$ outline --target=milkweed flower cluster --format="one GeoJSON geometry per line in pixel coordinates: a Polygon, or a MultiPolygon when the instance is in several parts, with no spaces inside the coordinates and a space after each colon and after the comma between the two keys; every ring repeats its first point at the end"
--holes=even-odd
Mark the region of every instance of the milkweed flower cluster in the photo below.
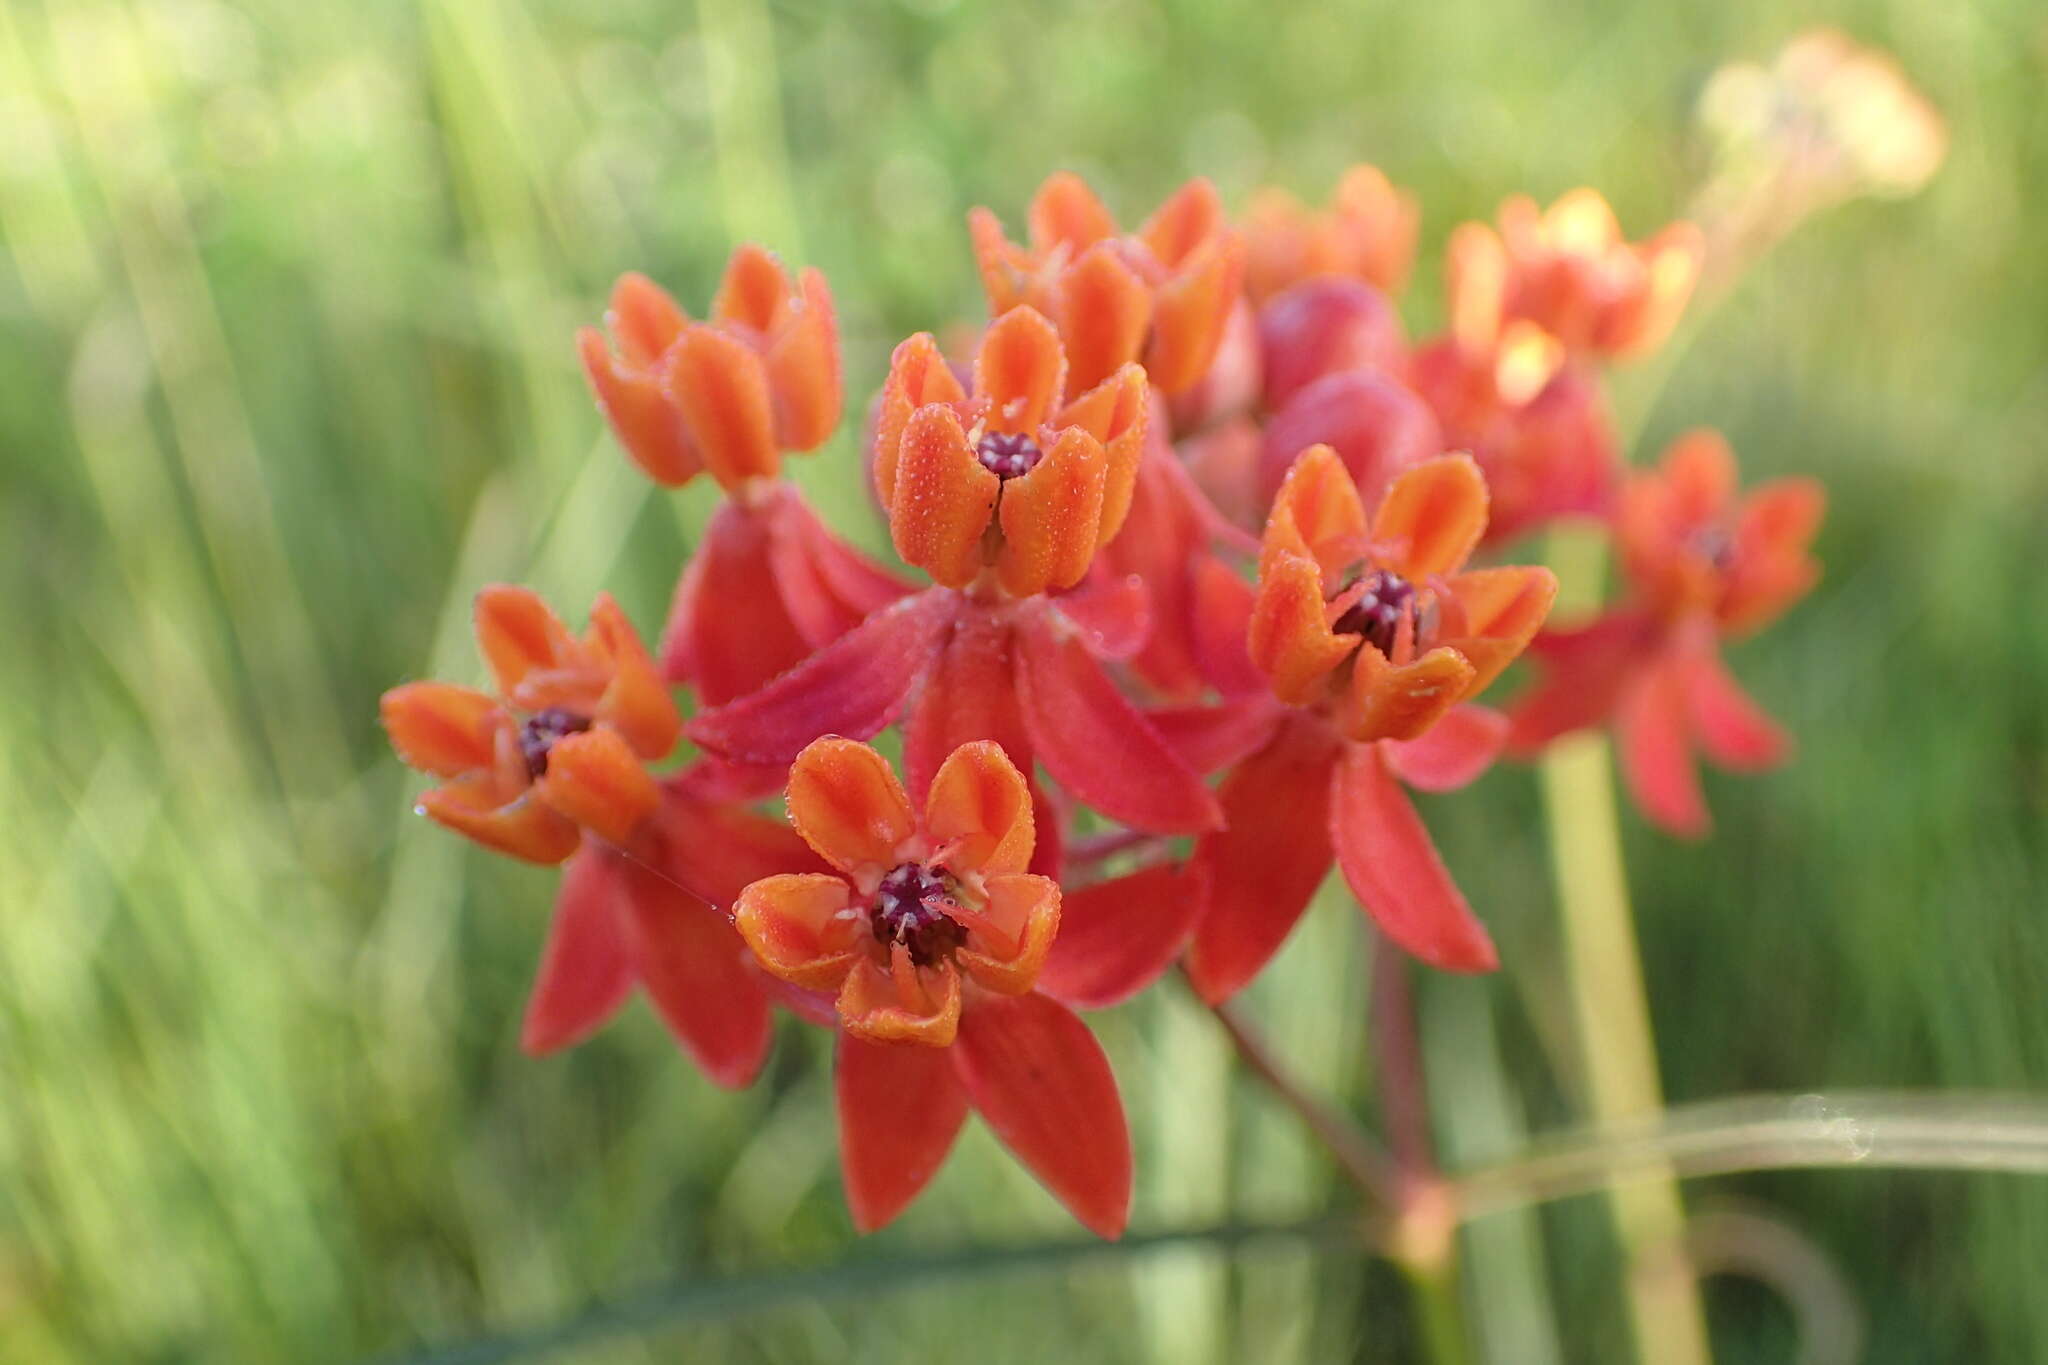
{"type": "Polygon", "coordinates": [[[1625,474],[1600,390],[1603,366],[1656,349],[1676,325],[1702,264],[1702,236],[1684,223],[1630,241],[1598,195],[1576,190],[1545,210],[1522,198],[1450,238],[1448,329],[1412,345],[1395,301],[1413,266],[1419,205],[1375,168],[1355,167],[1323,208],[1268,190],[1235,220],[1207,181],[1194,180],[1128,232],[1078,176],[1055,174],[1027,207],[1021,243],[985,208],[968,219],[990,318],[961,355],[921,332],[896,345],[862,442],[898,565],[879,564],[835,536],[782,474],[783,457],[825,444],[843,410],[839,333],[826,281],[750,245],[737,250],[702,322],[642,275],[621,278],[604,321],[576,342],[598,407],[633,463],[664,487],[709,475],[724,494],[680,577],[657,650],[602,596],[580,637],[530,590],[491,586],[478,595],[475,626],[493,690],[415,681],[386,694],[382,717],[401,759],[438,779],[420,811],[495,851],[565,868],[522,1039],[536,1053],[579,1042],[642,987],[687,1054],[719,1085],[748,1085],[767,1056],[775,1008],[833,1032],[843,1187],[857,1227],[885,1225],[928,1185],[971,1111],[1090,1229],[1112,1238],[1126,1226],[1133,1182],[1130,1134],[1109,1062],[1080,1013],[1125,1002],[1178,965],[1211,1003],[1242,991],[1270,961],[1333,866],[1386,940],[1443,971],[1491,971],[1499,956],[1407,793],[1452,791],[1572,730],[1613,725],[1633,792],[1653,819],[1687,834],[1704,826],[1692,755],[1745,769],[1778,760],[1785,741],[1725,673],[1718,642],[1766,624],[1811,585],[1819,490],[1791,480],[1739,498],[1727,445],[1709,432],[1683,438],[1656,473],[1625,474]],[[1527,533],[1567,516],[1610,526],[1629,593],[1599,620],[1545,632],[1557,581],[1516,552],[1527,533]],[[1505,713],[1484,703],[1525,650],[1540,671],[1505,713]],[[896,729],[900,768],[867,743],[896,729]],[[1109,845],[1161,853],[1116,863],[1109,845]]]}

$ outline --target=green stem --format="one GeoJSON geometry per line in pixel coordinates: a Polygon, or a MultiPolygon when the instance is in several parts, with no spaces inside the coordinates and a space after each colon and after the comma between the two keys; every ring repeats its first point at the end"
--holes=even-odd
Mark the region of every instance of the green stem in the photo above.
{"type": "MultiPolygon", "coordinates": [[[[1663,1103],[1640,955],[1628,895],[1607,739],[1601,734],[1577,734],[1555,743],[1540,764],[1567,968],[1567,980],[1590,1113],[1604,1124],[1656,1113],[1663,1103]]],[[[1617,1233],[1630,1268],[1625,1287],[1639,1358],[1674,1365],[1707,1365],[1712,1356],[1696,1281],[1681,1252],[1685,1215],[1669,1164],[1609,1196],[1617,1233]]],[[[1550,561],[1562,582],[1557,613],[1562,620],[1598,609],[1605,570],[1606,543],[1597,533],[1567,527],[1552,533],[1550,561]]]]}
{"type": "Polygon", "coordinates": [[[1427,1268],[1403,1265],[1417,1317],[1425,1359],[1436,1365],[1468,1365],[1472,1358],[1459,1291],[1456,1259],[1454,1255],[1439,1266],[1427,1268]]]}

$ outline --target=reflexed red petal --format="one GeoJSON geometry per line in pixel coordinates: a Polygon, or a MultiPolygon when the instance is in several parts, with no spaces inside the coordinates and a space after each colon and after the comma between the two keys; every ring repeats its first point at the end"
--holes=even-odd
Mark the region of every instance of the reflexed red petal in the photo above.
{"type": "Polygon", "coordinates": [[[1792,745],[1789,736],[1749,697],[1727,671],[1711,641],[1677,665],[1682,671],[1687,709],[1693,733],[1706,755],[1720,766],[1739,771],[1756,771],[1783,763],[1792,745]]]}
{"type": "Polygon", "coordinates": [[[922,689],[912,704],[903,727],[903,772],[907,791],[927,793],[938,768],[960,745],[983,739],[995,740],[1026,777],[1033,772],[1033,750],[1017,705],[1012,634],[1009,624],[982,610],[964,610],[936,647],[922,689]]]}
{"type": "Polygon", "coordinates": [[[1448,971],[1475,972],[1495,970],[1499,960],[1490,938],[1451,879],[1430,836],[1376,744],[1348,744],[1341,758],[1331,787],[1330,836],[1346,880],[1364,910],[1393,942],[1430,965],[1448,971]]]}
{"type": "Polygon", "coordinates": [[[664,782],[664,799],[650,823],[657,836],[661,872],[728,914],[744,886],[775,874],[825,872],[827,865],[785,821],[730,804],[692,798],[687,771],[664,782]]]}
{"type": "Polygon", "coordinates": [[[943,1163],[969,1110],[968,1101],[947,1050],[920,1045],[869,1042],[842,1030],[836,1043],[835,1080],[842,1176],[849,1209],[859,1232],[872,1232],[891,1222],[927,1185],[943,1163]]]}
{"type": "Polygon", "coordinates": [[[772,527],[768,518],[737,502],[720,501],[680,582],[664,634],[663,672],[670,681],[692,684],[702,705],[720,706],[752,693],[808,656],[811,646],[785,606],[771,558],[772,527]]]}
{"type": "Polygon", "coordinates": [[[1064,893],[1059,932],[1038,977],[1039,990],[1080,1009],[1107,1008],[1130,998],[1161,976],[1178,958],[1206,905],[1206,873],[1198,868],[1161,865],[1064,893]]]}
{"type": "Polygon", "coordinates": [[[1127,660],[1145,645],[1152,626],[1150,611],[1152,597],[1143,579],[1136,574],[1113,576],[1097,573],[1054,601],[1059,614],[1080,631],[1089,648],[1099,659],[1127,660]]]}
{"type": "Polygon", "coordinates": [[[698,744],[726,758],[753,763],[790,763],[810,740],[829,733],[865,740],[893,722],[927,666],[942,630],[958,612],[960,597],[947,589],[932,589],[887,607],[753,694],[695,716],[685,731],[698,744]]]}
{"type": "Polygon", "coordinates": [[[1109,1063],[1091,1032],[1071,1011],[1041,993],[1012,998],[983,996],[963,1015],[953,1052],[958,1074],[972,1102],[998,1137],[1084,1225],[1107,1239],[1119,1238],[1127,1223],[1132,1189],[1132,1153],[1125,1115],[1109,1063]]]}
{"type": "Polygon", "coordinates": [[[811,647],[823,646],[853,628],[874,611],[908,594],[909,587],[839,538],[823,524],[792,484],[779,492],[770,509],[769,561],[775,588],[792,623],[811,647]]]}
{"type": "Polygon", "coordinates": [[[1197,773],[1206,775],[1225,769],[1262,747],[1271,738],[1282,708],[1269,696],[1255,694],[1218,703],[1149,709],[1146,716],[1170,748],[1197,773]]]}
{"type": "Polygon", "coordinates": [[[1638,808],[1653,823],[1681,838],[1703,838],[1711,824],[1688,739],[1684,681],[1675,667],[1667,660],[1652,665],[1621,697],[1615,719],[1618,755],[1625,781],[1638,808]]]}
{"type": "Polygon", "coordinates": [[[628,932],[624,887],[616,874],[615,856],[588,844],[566,864],[537,978],[527,1004],[521,1035],[521,1048],[536,1057],[578,1043],[592,1034],[610,1018],[629,995],[636,980],[628,932]]]}
{"type": "Polygon", "coordinates": [[[1198,840],[1194,863],[1208,879],[1208,906],[1196,928],[1187,959],[1190,977],[1200,996],[1212,1003],[1227,999],[1252,980],[1279,949],[1327,873],[1331,862],[1328,811],[1331,769],[1339,748],[1335,735],[1319,717],[1290,713],[1265,747],[1234,768],[1219,789],[1226,822],[1224,829],[1198,840]]]}
{"type": "Polygon", "coordinates": [[[1408,785],[1428,792],[1447,792],[1464,787],[1482,775],[1502,753],[1509,725],[1505,714],[1484,706],[1467,704],[1454,708],[1417,740],[1388,742],[1384,753],[1395,774],[1408,785]]]}
{"type": "Polygon", "coordinates": [[[714,1083],[725,1088],[743,1088],[757,1075],[771,1041],[771,1016],[765,987],[748,962],[748,950],[725,915],[665,877],[638,863],[627,863],[625,874],[634,932],[634,953],[638,974],[662,1020],[686,1052],[714,1083]]]}
{"type": "Polygon", "coordinates": [[[1040,762],[1070,792],[1105,815],[1125,825],[1155,833],[1189,833],[1217,827],[1221,817],[1214,797],[1123,695],[1076,637],[1061,638],[1046,614],[1029,618],[1018,628],[1018,694],[1025,723],[1040,762]]]}
{"type": "Polygon", "coordinates": [[[1517,757],[1530,757],[1563,733],[1603,725],[1612,714],[1622,687],[1645,665],[1656,642],[1658,626],[1647,614],[1618,611],[1580,628],[1539,633],[1530,646],[1531,656],[1540,662],[1541,680],[1516,698],[1510,709],[1509,752],[1517,757]]]}
{"type": "Polygon", "coordinates": [[[1255,604],[1255,588],[1220,558],[1204,555],[1190,572],[1193,653],[1205,680],[1225,697],[1265,692],[1265,680],[1251,661],[1248,645],[1250,623],[1255,604]]]}

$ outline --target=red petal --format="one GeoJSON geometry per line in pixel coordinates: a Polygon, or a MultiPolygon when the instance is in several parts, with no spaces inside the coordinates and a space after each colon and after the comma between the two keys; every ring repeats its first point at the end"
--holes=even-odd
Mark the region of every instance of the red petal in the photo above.
{"type": "Polygon", "coordinates": [[[1230,767],[1263,746],[1272,735],[1283,708],[1266,695],[1230,699],[1218,704],[1149,709],[1145,714],[1171,749],[1198,773],[1208,775],[1230,767]]]}
{"type": "Polygon", "coordinates": [[[1454,708],[1416,741],[1389,741],[1385,753],[1394,773],[1408,785],[1428,792],[1447,792],[1464,787],[1482,775],[1498,759],[1507,738],[1508,724],[1505,714],[1487,707],[1467,704],[1454,708]]]}
{"type": "Polygon", "coordinates": [[[771,1018],[765,985],[748,964],[748,950],[725,915],[667,878],[639,863],[628,863],[625,874],[634,930],[634,953],[638,973],[656,1009],[685,1051],[714,1083],[725,1088],[742,1088],[753,1080],[765,1058],[771,1038],[771,1018]]]}
{"type": "Polygon", "coordinates": [[[1510,709],[1508,750],[1517,757],[1531,757],[1559,735],[1604,724],[1612,714],[1622,688],[1642,669],[1657,639],[1658,626],[1648,615],[1633,612],[1616,612],[1577,629],[1545,631],[1534,638],[1529,650],[1543,672],[1540,681],[1516,698],[1510,709]]]}
{"type": "Polygon", "coordinates": [[[870,1233],[890,1223],[927,1185],[943,1163],[968,1112],[968,1101],[946,1049],[918,1045],[869,1042],[842,1031],[837,1042],[835,1077],[842,1174],[848,1206],[858,1231],[870,1233]]]}
{"type": "Polygon", "coordinates": [[[948,589],[931,589],[886,608],[756,692],[731,703],[699,714],[685,728],[692,741],[726,758],[755,763],[790,763],[806,744],[821,735],[834,733],[863,740],[892,723],[926,667],[944,628],[958,611],[960,597],[948,589]]]}
{"type": "Polygon", "coordinates": [[[1743,772],[1765,769],[1783,762],[1791,747],[1790,738],[1742,689],[1728,673],[1717,651],[1710,642],[1681,662],[1686,703],[1693,733],[1707,756],[1724,767],[1743,772]]]}
{"type": "Polygon", "coordinates": [[[788,823],[741,807],[690,798],[687,774],[678,774],[665,783],[664,800],[653,818],[662,872],[726,914],[749,883],[777,874],[825,872],[828,864],[815,854],[788,823]]]}
{"type": "Polygon", "coordinates": [[[1038,989],[1079,1009],[1107,1008],[1128,999],[1160,977],[1181,953],[1206,904],[1206,872],[1194,867],[1183,869],[1162,865],[1064,893],[1059,932],[1038,977],[1038,989]]]}
{"type": "Polygon", "coordinates": [[[623,1003],[634,985],[635,975],[628,937],[624,888],[616,874],[615,856],[588,844],[566,864],[547,941],[522,1025],[521,1048],[536,1057],[578,1043],[596,1031],[623,1003]]]}
{"type": "Polygon", "coordinates": [[[1080,631],[1089,648],[1100,659],[1127,660],[1143,648],[1151,631],[1151,595],[1143,579],[1134,573],[1118,576],[1095,573],[1073,590],[1054,599],[1060,615],[1080,631]]]}
{"type": "Polygon", "coordinates": [[[1238,766],[1219,789],[1227,826],[1197,841],[1195,862],[1208,878],[1209,905],[1198,925],[1189,952],[1189,975],[1200,996],[1213,1003],[1226,999],[1251,981],[1281,946],[1329,870],[1332,855],[1328,832],[1329,776],[1339,745],[1329,726],[1314,716],[1290,714],[1265,747],[1238,766]]]}
{"type": "Polygon", "coordinates": [[[1119,823],[1154,833],[1187,833],[1216,828],[1222,818],[1214,797],[1116,687],[1076,637],[1060,637],[1047,614],[1027,618],[1016,634],[1019,647],[1018,692],[1025,723],[1041,763],[1073,795],[1119,823]]]}
{"type": "Polygon", "coordinates": [[[752,509],[733,501],[720,501],[679,584],[664,635],[663,672],[670,681],[693,684],[702,705],[718,707],[755,691],[808,656],[811,646],[788,611],[772,565],[772,522],[752,509]]]}
{"type": "Polygon", "coordinates": [[[839,538],[814,514],[793,484],[780,489],[770,509],[769,563],[775,588],[792,623],[811,647],[822,646],[847,632],[874,611],[908,594],[909,587],[839,538]]]}
{"type": "Polygon", "coordinates": [[[1012,633],[1008,623],[983,610],[965,609],[935,649],[922,689],[903,727],[903,770],[906,790],[926,794],[939,767],[960,745],[982,739],[995,740],[1026,777],[1033,773],[1034,755],[1017,706],[1012,633]]]}
{"type": "Polygon", "coordinates": [[[953,1053],[960,1081],[996,1135],[1084,1225],[1107,1239],[1119,1237],[1127,1224],[1132,1188],[1132,1152],[1125,1115],[1109,1064],[1093,1034],[1071,1011],[1041,993],[1012,998],[982,996],[963,1015],[953,1053]]]}
{"type": "Polygon", "coordinates": [[[1348,744],[1341,758],[1331,787],[1330,836],[1346,880],[1368,914],[1391,940],[1429,965],[1450,971],[1491,971],[1498,966],[1498,957],[1487,933],[1451,879],[1427,831],[1376,744],[1348,744]]]}
{"type": "Polygon", "coordinates": [[[1622,695],[1616,715],[1618,749],[1623,775],[1637,806],[1652,823],[1681,838],[1701,838],[1709,831],[1710,822],[1688,738],[1684,679],[1671,659],[1659,660],[1622,695]]]}

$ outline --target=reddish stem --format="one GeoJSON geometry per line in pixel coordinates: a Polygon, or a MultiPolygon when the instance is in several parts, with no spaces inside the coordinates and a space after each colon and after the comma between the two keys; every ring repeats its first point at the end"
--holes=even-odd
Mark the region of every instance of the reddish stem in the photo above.
{"type": "Polygon", "coordinates": [[[1402,1174],[1386,1150],[1349,1118],[1304,1087],[1282,1065],[1266,1043],[1235,1007],[1226,1002],[1209,1007],[1226,1031],[1243,1063],[1266,1084],[1277,1100],[1298,1115],[1309,1130],[1327,1148],[1353,1184],[1369,1199],[1387,1211],[1398,1209],[1402,1174]]]}

